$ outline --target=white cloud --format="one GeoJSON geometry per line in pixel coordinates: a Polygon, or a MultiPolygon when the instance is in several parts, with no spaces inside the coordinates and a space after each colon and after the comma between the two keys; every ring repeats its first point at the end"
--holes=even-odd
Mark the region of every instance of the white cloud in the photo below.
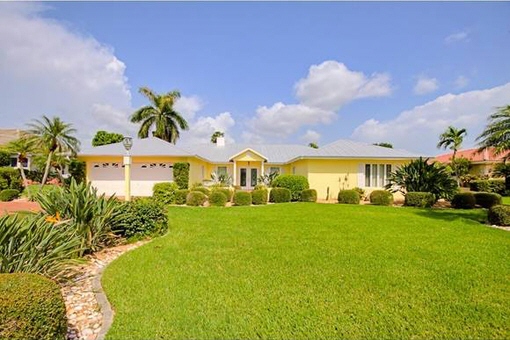
{"type": "Polygon", "coordinates": [[[449,36],[445,37],[444,42],[447,44],[451,44],[457,42],[464,41],[468,41],[469,39],[469,32],[467,31],[462,31],[447,35],[449,36]]]}
{"type": "Polygon", "coordinates": [[[438,89],[438,80],[435,78],[431,78],[424,76],[420,76],[417,81],[415,85],[413,90],[415,94],[420,95],[421,95],[433,92],[438,89]]]}
{"type": "Polygon", "coordinates": [[[296,95],[301,104],[326,110],[336,111],[346,104],[356,99],[367,97],[378,97],[390,95],[392,91],[390,83],[391,79],[388,74],[380,74],[376,73],[370,76],[365,75],[361,72],[351,71],[342,63],[330,60],[326,61],[319,65],[312,65],[309,70],[307,77],[300,80],[295,84],[296,95]]]}
{"type": "Polygon", "coordinates": [[[308,143],[313,142],[317,143],[319,140],[321,136],[321,134],[316,131],[308,129],[306,132],[302,137],[303,140],[308,143]]]}
{"type": "Polygon", "coordinates": [[[435,147],[440,134],[450,125],[460,128],[467,128],[468,136],[465,141],[464,148],[473,145],[475,139],[481,132],[486,125],[488,116],[493,112],[495,107],[507,105],[510,94],[510,82],[504,85],[488,89],[465,92],[457,95],[447,94],[439,97],[434,100],[401,113],[394,119],[386,121],[380,121],[372,119],[366,121],[355,129],[352,135],[353,139],[369,142],[377,142],[382,140],[394,143],[395,146],[418,152],[426,152],[433,155],[439,152],[435,147]]]}
{"type": "Polygon", "coordinates": [[[201,116],[195,121],[190,121],[190,130],[181,132],[181,138],[180,142],[187,144],[194,144],[209,143],[212,135],[215,131],[220,131],[225,133],[225,138],[227,143],[233,143],[235,142],[228,132],[235,125],[235,121],[232,117],[231,113],[227,112],[223,112],[214,117],[206,116],[201,116]]]}
{"type": "Polygon", "coordinates": [[[461,89],[465,87],[469,84],[469,79],[466,77],[462,75],[458,77],[457,77],[455,81],[454,82],[455,86],[457,89],[461,89]]]}
{"type": "Polygon", "coordinates": [[[202,100],[197,96],[183,96],[175,102],[174,108],[177,110],[176,111],[181,113],[183,117],[187,120],[193,119],[198,111],[202,110],[203,106],[202,100]]]}
{"type": "Polygon", "coordinates": [[[127,122],[131,111],[131,96],[125,73],[125,64],[116,57],[112,48],[101,43],[92,37],[76,33],[57,21],[41,17],[45,6],[29,3],[0,3],[0,92],[2,96],[0,106],[3,126],[23,127],[25,123],[34,118],[39,118],[44,114],[49,116],[58,115],[65,121],[70,122],[79,130],[81,138],[89,137],[100,127],[124,133],[134,131],[135,127],[127,122]]]}

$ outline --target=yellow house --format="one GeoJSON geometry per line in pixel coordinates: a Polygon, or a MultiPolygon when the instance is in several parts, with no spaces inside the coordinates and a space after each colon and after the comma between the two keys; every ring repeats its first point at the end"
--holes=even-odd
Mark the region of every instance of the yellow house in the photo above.
{"type": "MultiPolygon", "coordinates": [[[[300,145],[256,145],[226,144],[223,138],[218,138],[217,144],[209,144],[176,146],[156,138],[134,140],[130,154],[132,158],[131,173],[131,195],[136,196],[151,196],[154,183],[173,180],[173,164],[177,162],[186,162],[190,164],[190,183],[207,183],[211,178],[211,173],[228,174],[232,179],[232,184],[246,190],[251,190],[256,185],[261,174],[267,174],[277,172],[281,174],[294,174],[306,176],[312,189],[317,189],[318,199],[335,198],[340,190],[359,187],[364,189],[367,193],[375,189],[382,189],[387,182],[388,174],[400,166],[420,156],[403,150],[393,149],[347,140],[340,140],[316,149],[300,145]]],[[[86,162],[87,178],[102,194],[124,196],[124,184],[123,157],[126,153],[122,143],[117,143],[83,150],[78,157],[86,162]]]]}

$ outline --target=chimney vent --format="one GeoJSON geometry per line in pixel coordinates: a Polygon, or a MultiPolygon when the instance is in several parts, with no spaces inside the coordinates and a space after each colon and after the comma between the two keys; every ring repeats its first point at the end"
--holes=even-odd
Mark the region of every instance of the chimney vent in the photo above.
{"type": "Polygon", "coordinates": [[[225,145],[225,138],[223,137],[217,137],[216,142],[216,146],[219,147],[224,147],[225,145]]]}

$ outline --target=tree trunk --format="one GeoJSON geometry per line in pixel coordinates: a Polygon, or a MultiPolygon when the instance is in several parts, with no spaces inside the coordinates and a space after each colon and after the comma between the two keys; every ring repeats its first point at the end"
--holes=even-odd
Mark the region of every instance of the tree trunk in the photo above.
{"type": "Polygon", "coordinates": [[[47,178],[48,177],[51,163],[51,160],[53,155],[53,151],[50,151],[48,156],[46,166],[45,165],[45,170],[41,183],[41,188],[43,187],[46,182],[47,178]]]}
{"type": "Polygon", "coordinates": [[[453,151],[452,159],[452,163],[451,161],[452,166],[455,176],[455,178],[459,187],[461,186],[460,179],[458,175],[457,164],[455,163],[456,155],[457,150],[455,148],[453,151]]]}
{"type": "Polygon", "coordinates": [[[18,156],[17,162],[18,170],[19,168],[20,172],[23,182],[23,186],[26,187],[27,180],[26,177],[22,163],[21,159],[18,156]]]}

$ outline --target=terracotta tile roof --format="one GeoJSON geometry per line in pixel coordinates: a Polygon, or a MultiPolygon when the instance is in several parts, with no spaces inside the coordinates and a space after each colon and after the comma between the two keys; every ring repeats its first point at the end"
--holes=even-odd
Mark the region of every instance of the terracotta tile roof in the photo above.
{"type": "Polygon", "coordinates": [[[0,129],[0,145],[4,145],[10,142],[10,141],[18,139],[23,132],[22,130],[18,129],[0,129]]]}
{"type": "MultiPolygon", "coordinates": [[[[468,149],[462,150],[457,151],[456,158],[460,158],[462,157],[468,159],[472,162],[502,162],[504,157],[510,154],[510,152],[503,153],[498,155],[495,154],[494,148],[490,148],[483,151],[479,153],[477,147],[472,149],[468,149]]],[[[449,154],[444,154],[436,156],[435,160],[442,163],[450,163],[453,153],[447,153],[449,154]]]]}

